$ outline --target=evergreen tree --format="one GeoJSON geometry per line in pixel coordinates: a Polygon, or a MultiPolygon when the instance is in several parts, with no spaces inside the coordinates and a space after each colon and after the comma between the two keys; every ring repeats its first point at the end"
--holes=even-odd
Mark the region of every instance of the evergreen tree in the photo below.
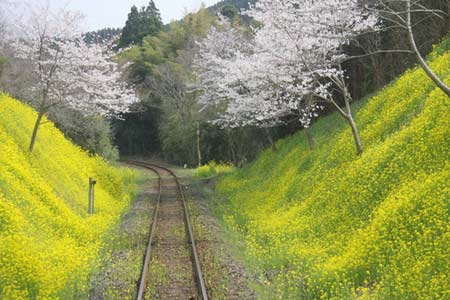
{"type": "Polygon", "coordinates": [[[105,29],[95,30],[97,31],[87,32],[84,36],[85,42],[89,44],[93,44],[98,43],[96,44],[101,44],[113,41],[120,35],[122,30],[117,28],[103,28],[105,29]]]}
{"type": "Polygon", "coordinates": [[[139,37],[141,42],[145,36],[156,36],[161,30],[163,26],[161,19],[160,11],[157,9],[153,0],[151,0],[146,8],[143,7],[141,11],[141,21],[142,23],[140,35],[139,37]]]}
{"type": "Polygon", "coordinates": [[[230,20],[234,20],[239,14],[239,11],[234,6],[230,5],[224,5],[221,10],[221,14],[226,17],[230,20]]]}
{"type": "Polygon", "coordinates": [[[119,48],[123,48],[133,44],[141,44],[145,36],[154,36],[158,34],[161,30],[163,26],[160,13],[155,4],[153,0],[151,0],[147,7],[142,7],[140,11],[136,6],[132,7],[130,12],[125,26],[118,44],[119,48]]]}
{"type": "Polygon", "coordinates": [[[119,41],[119,45],[117,45],[121,48],[125,47],[131,44],[137,40],[137,36],[139,25],[139,12],[136,6],[132,6],[126,22],[126,24],[123,30],[119,41]]]}

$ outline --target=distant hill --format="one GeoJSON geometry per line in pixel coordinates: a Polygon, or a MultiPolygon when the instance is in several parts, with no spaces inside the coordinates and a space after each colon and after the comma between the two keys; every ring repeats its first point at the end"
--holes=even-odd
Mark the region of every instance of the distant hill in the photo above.
{"type": "MultiPolygon", "coordinates": [[[[99,43],[107,42],[121,33],[122,28],[105,28],[99,30],[88,32],[85,35],[86,40],[91,43],[96,43],[101,42],[99,43]]],[[[212,14],[216,14],[222,11],[223,7],[229,6],[233,7],[239,12],[243,10],[248,9],[250,4],[254,4],[257,0],[223,0],[209,7],[208,8],[212,14]]]]}
{"type": "Polygon", "coordinates": [[[86,42],[91,43],[105,43],[109,42],[114,39],[121,34],[122,30],[121,28],[106,28],[95,31],[92,31],[85,34],[85,38],[86,42]]]}
{"type": "MultiPolygon", "coordinates": [[[[245,10],[249,9],[250,5],[255,3],[257,1],[255,0],[223,0],[208,8],[212,14],[216,14],[221,13],[225,15],[226,16],[230,13],[234,15],[239,14],[244,10],[245,10]]],[[[245,23],[250,24],[252,19],[245,15],[241,15],[241,17],[244,22],[245,23]]]]}
{"type": "Polygon", "coordinates": [[[214,12],[218,12],[222,9],[221,8],[228,5],[233,6],[237,9],[240,10],[244,9],[248,9],[250,3],[253,4],[257,1],[255,0],[223,0],[210,7],[210,10],[214,12]]]}

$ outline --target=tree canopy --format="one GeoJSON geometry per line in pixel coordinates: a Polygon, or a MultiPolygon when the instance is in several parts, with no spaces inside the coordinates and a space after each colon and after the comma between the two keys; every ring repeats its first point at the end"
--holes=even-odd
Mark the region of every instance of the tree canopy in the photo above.
{"type": "Polygon", "coordinates": [[[143,7],[139,10],[136,6],[132,6],[130,13],[128,14],[128,18],[122,32],[118,45],[119,48],[124,48],[133,45],[141,44],[145,36],[153,36],[157,34],[162,30],[163,26],[159,9],[156,6],[153,0],[151,0],[147,6],[143,7]]]}

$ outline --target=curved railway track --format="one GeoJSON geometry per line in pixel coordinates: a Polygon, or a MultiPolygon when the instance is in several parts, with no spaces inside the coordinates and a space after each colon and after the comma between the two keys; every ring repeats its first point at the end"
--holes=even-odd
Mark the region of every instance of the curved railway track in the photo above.
{"type": "Polygon", "coordinates": [[[134,161],[125,161],[125,163],[150,170],[158,175],[158,194],[152,218],[149,237],[140,279],[137,300],[155,299],[208,300],[208,297],[201,267],[186,200],[178,177],[172,170],[158,165],[134,161]],[[154,295],[149,295],[148,286],[156,282],[161,282],[160,278],[154,278],[159,275],[152,274],[152,266],[157,269],[156,263],[165,268],[166,276],[165,283],[155,287],[154,295]]]}

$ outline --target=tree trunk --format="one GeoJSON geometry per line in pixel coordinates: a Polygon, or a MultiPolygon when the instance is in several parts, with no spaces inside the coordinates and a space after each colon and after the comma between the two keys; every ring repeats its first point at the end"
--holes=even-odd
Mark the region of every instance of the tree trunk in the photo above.
{"type": "Polygon", "coordinates": [[[315,147],[315,144],[311,129],[309,127],[304,129],[306,137],[307,137],[308,142],[310,150],[313,151],[315,147]]]}
{"type": "Polygon", "coordinates": [[[44,112],[39,112],[38,115],[33,131],[29,148],[29,151],[30,153],[33,152],[37,136],[38,131],[41,124],[42,119],[44,115],[44,112]]]}
{"type": "Polygon", "coordinates": [[[271,146],[272,151],[275,152],[277,151],[277,148],[275,142],[274,142],[272,134],[270,129],[266,127],[264,127],[264,129],[266,133],[267,138],[271,146]]]}
{"type": "Polygon", "coordinates": [[[363,152],[363,149],[361,140],[357,126],[357,125],[353,117],[353,115],[351,105],[352,97],[347,88],[343,80],[340,88],[342,92],[344,97],[345,109],[343,110],[339,107],[338,106],[339,111],[344,118],[346,119],[349,124],[351,128],[358,156],[361,156],[363,152]]]}
{"type": "Polygon", "coordinates": [[[228,143],[229,143],[229,148],[231,159],[234,163],[234,165],[238,166],[238,161],[236,153],[234,146],[234,142],[233,142],[231,133],[230,132],[228,128],[226,131],[228,143]]]}
{"type": "Polygon", "coordinates": [[[422,56],[416,44],[412,28],[411,19],[411,1],[409,0],[407,3],[407,19],[408,37],[412,48],[415,53],[419,63],[425,72],[440,89],[450,97],[450,87],[445,84],[432,70],[428,65],[425,60],[422,56]]]}
{"type": "Polygon", "coordinates": [[[201,133],[200,128],[200,124],[201,123],[197,122],[197,132],[196,130],[197,138],[197,151],[198,163],[198,167],[201,167],[202,163],[202,159],[200,135],[201,133]]]}
{"type": "Polygon", "coordinates": [[[359,133],[356,123],[353,118],[352,114],[349,114],[347,118],[347,120],[351,127],[354,140],[357,151],[358,156],[361,156],[363,152],[363,149],[359,133]]]}

